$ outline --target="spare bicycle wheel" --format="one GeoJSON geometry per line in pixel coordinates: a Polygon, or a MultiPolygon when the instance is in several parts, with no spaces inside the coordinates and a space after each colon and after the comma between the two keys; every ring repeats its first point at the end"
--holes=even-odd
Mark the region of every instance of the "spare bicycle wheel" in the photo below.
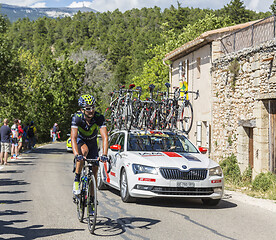
{"type": "Polygon", "coordinates": [[[181,130],[185,133],[188,134],[190,131],[192,127],[193,119],[193,109],[191,104],[190,101],[187,101],[184,105],[183,109],[181,110],[179,118],[180,126],[181,130]]]}

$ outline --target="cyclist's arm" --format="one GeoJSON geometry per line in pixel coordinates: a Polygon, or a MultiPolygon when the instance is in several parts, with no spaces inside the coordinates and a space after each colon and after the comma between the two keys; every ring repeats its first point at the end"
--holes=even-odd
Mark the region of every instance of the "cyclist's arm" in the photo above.
{"type": "Polygon", "coordinates": [[[75,156],[79,154],[78,151],[77,140],[78,132],[78,128],[75,127],[71,127],[71,143],[74,156],[75,156]]]}
{"type": "Polygon", "coordinates": [[[106,126],[102,126],[100,129],[100,133],[102,138],[102,146],[103,150],[102,154],[107,156],[108,148],[108,135],[106,126]]]}

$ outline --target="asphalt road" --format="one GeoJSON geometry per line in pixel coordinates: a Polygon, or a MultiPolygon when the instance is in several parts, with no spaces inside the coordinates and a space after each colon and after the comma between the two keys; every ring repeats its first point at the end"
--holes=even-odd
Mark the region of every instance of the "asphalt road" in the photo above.
{"type": "Polygon", "coordinates": [[[8,166],[0,167],[0,239],[127,239],[156,239],[160,240],[171,239],[239,239],[243,240],[248,239],[275,239],[276,219],[276,208],[272,202],[258,202],[258,200],[234,193],[228,192],[217,207],[204,207],[200,200],[162,199],[140,199],[135,203],[127,204],[122,202],[118,192],[114,190],[99,191],[98,221],[96,226],[95,235],[90,234],[85,223],[80,223],[77,218],[76,207],[72,201],[72,186],[73,182],[72,163],[72,154],[65,151],[65,143],[58,143],[44,146],[28,154],[24,154],[22,159],[14,161],[8,166]]]}

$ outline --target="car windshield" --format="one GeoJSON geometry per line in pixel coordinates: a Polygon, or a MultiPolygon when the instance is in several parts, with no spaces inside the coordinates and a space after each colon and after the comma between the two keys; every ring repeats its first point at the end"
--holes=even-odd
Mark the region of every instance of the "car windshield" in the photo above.
{"type": "Polygon", "coordinates": [[[168,152],[177,152],[194,153],[198,153],[198,151],[192,143],[184,136],[174,134],[170,133],[156,132],[141,132],[137,133],[129,133],[129,137],[127,149],[129,151],[154,151],[163,152],[161,151],[168,152]]]}

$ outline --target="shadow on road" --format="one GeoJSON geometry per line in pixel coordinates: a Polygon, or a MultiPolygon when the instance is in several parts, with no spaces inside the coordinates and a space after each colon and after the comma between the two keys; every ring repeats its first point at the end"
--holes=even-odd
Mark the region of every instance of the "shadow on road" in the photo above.
{"type": "Polygon", "coordinates": [[[72,153],[68,153],[66,149],[60,148],[49,147],[45,148],[38,148],[34,149],[29,153],[42,154],[62,154],[66,153],[67,154],[71,154],[72,156],[72,153]]]}
{"type": "MultiPolygon", "coordinates": [[[[160,207],[182,208],[187,208],[208,209],[221,209],[232,208],[237,207],[237,204],[224,200],[221,200],[219,204],[216,206],[209,206],[203,205],[202,201],[200,199],[186,198],[137,198],[136,200],[136,204],[160,207]]],[[[107,191],[113,192],[112,193],[117,196],[120,197],[120,193],[119,191],[109,187],[107,191]]]]}
{"type": "MultiPolygon", "coordinates": [[[[10,162],[11,165],[15,164],[16,165],[20,165],[18,166],[23,165],[21,166],[26,165],[35,165],[33,162],[33,161],[18,160],[19,161],[14,161],[10,162]]],[[[26,157],[25,159],[27,159],[26,157]]],[[[34,159],[33,157],[32,159],[34,159]]]]}
{"type": "Polygon", "coordinates": [[[203,205],[202,201],[199,199],[185,199],[177,198],[171,199],[157,198],[153,198],[151,199],[138,199],[137,198],[136,203],[140,205],[148,205],[160,207],[182,208],[188,208],[207,209],[211,208],[214,209],[222,209],[238,207],[236,206],[238,205],[224,200],[221,200],[217,206],[209,206],[203,205]]]}
{"type": "Polygon", "coordinates": [[[0,191],[0,194],[17,194],[24,193],[27,191],[0,191]]]}
{"type": "Polygon", "coordinates": [[[2,180],[1,178],[0,185],[1,186],[7,186],[22,185],[27,185],[31,183],[28,183],[23,180],[15,180],[8,178],[3,178],[2,180]]]}
{"type": "MultiPolygon", "coordinates": [[[[99,236],[107,237],[108,236],[116,236],[124,233],[128,230],[141,229],[146,230],[150,230],[152,226],[160,222],[160,220],[152,219],[149,218],[133,217],[118,218],[117,220],[112,220],[111,218],[103,217],[98,217],[94,235],[99,236]]],[[[137,237],[141,236],[132,232],[127,234],[137,237]]]]}
{"type": "MultiPolygon", "coordinates": [[[[15,226],[17,222],[18,223],[27,222],[27,220],[14,220],[8,221],[0,220],[0,230],[1,236],[8,235],[13,235],[13,237],[8,239],[38,239],[44,237],[53,236],[57,236],[57,240],[58,238],[57,234],[58,235],[72,232],[77,231],[84,231],[84,229],[74,229],[48,228],[43,228],[42,229],[43,225],[34,225],[22,228],[18,228],[15,226]]],[[[9,215],[15,216],[19,215],[23,215],[27,213],[26,211],[19,211],[8,210],[0,212],[0,216],[9,215]]]]}
{"type": "Polygon", "coordinates": [[[5,171],[0,171],[0,174],[6,173],[4,174],[9,173],[22,173],[25,171],[21,170],[5,170],[7,171],[3,170],[5,171]]]}
{"type": "Polygon", "coordinates": [[[4,221],[0,220],[0,231],[2,236],[6,234],[9,235],[17,236],[8,239],[15,239],[13,240],[20,239],[30,239],[28,240],[35,239],[39,239],[44,237],[55,236],[58,240],[58,235],[77,231],[85,231],[82,229],[71,229],[51,228],[43,228],[43,225],[33,225],[28,227],[22,228],[13,227],[15,225],[14,221],[4,221]],[[10,225],[11,225],[13,226],[9,226],[10,225]]]}

